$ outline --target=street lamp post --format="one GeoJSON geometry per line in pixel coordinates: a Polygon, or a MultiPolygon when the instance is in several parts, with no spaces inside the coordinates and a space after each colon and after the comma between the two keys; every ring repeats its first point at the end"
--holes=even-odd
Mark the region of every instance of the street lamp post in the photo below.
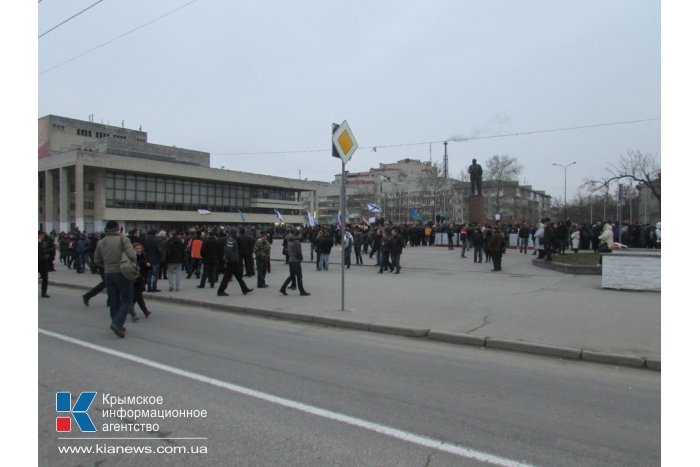
{"type": "Polygon", "coordinates": [[[553,163],[554,166],[558,166],[564,169],[565,190],[564,195],[564,219],[568,218],[567,217],[567,171],[568,167],[577,163],[578,162],[574,161],[566,165],[562,165],[557,163],[553,163]]]}
{"type": "Polygon", "coordinates": [[[593,192],[600,190],[604,186],[606,190],[605,196],[603,199],[603,221],[606,222],[606,208],[607,200],[609,193],[609,181],[602,182],[604,181],[590,180],[591,187],[597,184],[602,184],[598,188],[592,189],[591,196],[591,223],[592,225],[593,209],[592,202],[592,198],[593,192]]]}

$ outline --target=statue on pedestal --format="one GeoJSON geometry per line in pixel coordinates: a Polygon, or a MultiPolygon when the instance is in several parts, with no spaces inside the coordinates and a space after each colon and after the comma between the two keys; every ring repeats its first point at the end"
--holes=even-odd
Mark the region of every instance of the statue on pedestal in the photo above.
{"type": "Polygon", "coordinates": [[[476,159],[472,159],[472,165],[469,165],[468,172],[470,176],[471,188],[471,192],[472,196],[476,196],[478,192],[478,196],[482,196],[482,187],[481,185],[483,173],[482,167],[477,163],[476,159]]]}

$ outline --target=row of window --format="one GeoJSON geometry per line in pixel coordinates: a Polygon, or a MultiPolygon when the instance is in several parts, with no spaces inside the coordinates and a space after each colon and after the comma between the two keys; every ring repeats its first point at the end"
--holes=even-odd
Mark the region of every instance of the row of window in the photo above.
{"type": "Polygon", "coordinates": [[[105,182],[106,207],[127,207],[122,204],[126,203],[133,208],[190,210],[208,206],[216,210],[226,210],[249,207],[251,198],[258,198],[291,201],[295,201],[295,192],[291,190],[264,188],[257,188],[229,183],[184,179],[147,175],[107,172],[105,182]],[[156,205],[169,207],[151,207],[156,205]]]}
{"type": "MultiPolygon", "coordinates": [[[[95,131],[95,137],[99,139],[110,137],[121,139],[127,139],[127,137],[123,135],[120,135],[101,132],[95,131]]],[[[78,128],[77,127],[76,132],[77,136],[92,137],[92,131],[78,128]]],[[[54,127],[58,127],[55,124],[54,127]]],[[[146,140],[140,140],[145,141],[146,140]]]]}

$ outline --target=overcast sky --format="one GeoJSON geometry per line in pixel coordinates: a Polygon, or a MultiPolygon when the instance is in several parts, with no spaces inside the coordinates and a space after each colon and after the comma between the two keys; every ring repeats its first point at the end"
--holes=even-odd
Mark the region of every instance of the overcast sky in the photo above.
{"type": "MultiPolygon", "coordinates": [[[[455,176],[475,158],[482,164],[495,153],[516,157],[523,168],[521,180],[556,197],[564,197],[564,170],[551,164],[578,163],[568,169],[568,192],[570,200],[585,177],[602,177],[606,165],[631,149],[660,155],[660,120],[518,136],[492,136],[660,118],[661,114],[660,81],[660,4],[659,0],[367,1],[339,2],[318,1],[140,0],[105,0],[38,39],[38,117],[51,114],[105,123],[148,131],[149,142],[210,152],[213,167],[292,177],[329,181],[340,171],[340,160],[330,157],[331,123],[348,120],[360,147],[346,168],[354,173],[404,158],[441,161],[447,139],[450,175],[455,176]]],[[[91,5],[97,0],[47,1],[38,3],[39,35],[91,5]]]]}

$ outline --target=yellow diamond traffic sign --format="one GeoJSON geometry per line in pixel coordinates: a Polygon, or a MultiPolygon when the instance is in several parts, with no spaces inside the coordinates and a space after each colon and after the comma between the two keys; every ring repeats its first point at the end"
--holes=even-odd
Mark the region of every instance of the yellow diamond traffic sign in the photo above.
{"type": "Polygon", "coordinates": [[[332,138],[334,147],[338,152],[341,159],[345,164],[349,161],[358,147],[358,145],[346,120],[334,131],[332,138]]]}

